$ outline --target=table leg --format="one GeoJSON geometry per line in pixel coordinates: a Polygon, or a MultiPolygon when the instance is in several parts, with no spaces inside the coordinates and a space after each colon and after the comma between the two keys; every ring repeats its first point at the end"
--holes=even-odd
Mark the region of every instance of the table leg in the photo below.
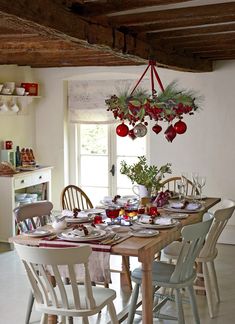
{"type": "MultiPolygon", "coordinates": [[[[48,324],[57,324],[57,315],[48,314],[48,324]]],[[[56,286],[56,282],[54,276],[52,276],[49,274],[48,273],[48,277],[54,287],[56,286]]]]}
{"type": "Polygon", "coordinates": [[[152,310],[153,310],[152,289],[152,261],[147,261],[149,262],[143,262],[142,265],[142,323],[145,324],[152,324],[153,322],[153,314],[152,310]]]}
{"type": "Polygon", "coordinates": [[[132,285],[130,273],[130,266],[129,257],[127,256],[122,256],[122,270],[120,276],[120,281],[122,289],[129,292],[132,290],[132,285]]]}

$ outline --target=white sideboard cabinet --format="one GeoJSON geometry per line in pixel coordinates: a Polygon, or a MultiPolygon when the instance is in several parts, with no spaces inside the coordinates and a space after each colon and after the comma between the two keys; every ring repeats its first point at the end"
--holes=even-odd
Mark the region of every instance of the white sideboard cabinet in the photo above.
{"type": "Polygon", "coordinates": [[[22,193],[27,192],[31,193],[34,188],[39,188],[36,190],[41,190],[40,197],[39,199],[46,200],[51,200],[51,175],[52,167],[40,167],[35,170],[31,171],[25,171],[14,174],[10,176],[0,176],[0,242],[8,242],[9,237],[15,235],[15,221],[14,217],[13,210],[16,206],[15,199],[15,193],[20,192],[22,193]]]}

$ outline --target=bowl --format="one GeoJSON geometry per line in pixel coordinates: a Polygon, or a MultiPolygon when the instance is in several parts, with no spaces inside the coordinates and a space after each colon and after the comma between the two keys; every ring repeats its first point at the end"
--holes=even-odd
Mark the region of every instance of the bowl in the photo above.
{"type": "Polygon", "coordinates": [[[16,201],[20,201],[24,200],[27,196],[27,193],[15,193],[15,199],[16,201]]]}
{"type": "Polygon", "coordinates": [[[10,93],[12,94],[14,92],[15,88],[15,82],[7,82],[5,83],[4,84],[4,88],[10,89],[10,93]]]}
{"type": "Polygon", "coordinates": [[[3,94],[7,95],[12,94],[11,89],[9,88],[3,87],[3,90],[2,88],[1,94],[3,94]]]}
{"type": "Polygon", "coordinates": [[[16,87],[16,89],[15,90],[17,95],[22,96],[25,94],[25,89],[22,87],[16,87]]]}

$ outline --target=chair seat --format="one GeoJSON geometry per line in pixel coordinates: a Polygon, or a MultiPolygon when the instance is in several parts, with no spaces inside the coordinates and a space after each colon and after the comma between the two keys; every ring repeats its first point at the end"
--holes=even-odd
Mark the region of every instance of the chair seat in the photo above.
{"type": "MultiPolygon", "coordinates": [[[[182,242],[176,241],[173,242],[164,248],[164,254],[167,258],[176,260],[178,258],[180,251],[182,247],[182,242]]],[[[216,247],[212,252],[212,253],[205,256],[201,255],[198,256],[196,260],[198,262],[206,262],[214,260],[217,257],[218,251],[216,247]]]]}
{"type": "MultiPolygon", "coordinates": [[[[152,280],[153,286],[159,285],[158,286],[169,288],[167,287],[170,287],[181,288],[189,285],[189,283],[193,282],[196,276],[196,271],[194,270],[192,275],[190,277],[183,281],[175,283],[171,281],[170,280],[173,273],[175,269],[175,265],[162,262],[153,262],[152,269],[152,280]]],[[[133,281],[137,283],[141,284],[142,276],[142,270],[141,268],[137,268],[135,269],[134,269],[131,276],[133,281]]]]}
{"type": "MultiPolygon", "coordinates": [[[[81,286],[79,290],[80,295],[80,299],[81,305],[83,309],[76,310],[74,306],[74,300],[71,285],[66,285],[65,288],[68,298],[69,310],[62,307],[61,304],[62,304],[60,300],[58,302],[59,306],[58,308],[53,306],[46,307],[42,304],[35,303],[36,309],[41,312],[46,312],[49,314],[55,314],[67,316],[90,316],[96,314],[107,304],[107,300],[113,301],[116,297],[116,292],[112,289],[100,287],[92,287],[92,290],[96,305],[93,309],[88,308],[85,297],[85,287],[81,286]]],[[[57,286],[54,291],[57,291],[57,296],[59,296],[59,290],[57,286]]]]}

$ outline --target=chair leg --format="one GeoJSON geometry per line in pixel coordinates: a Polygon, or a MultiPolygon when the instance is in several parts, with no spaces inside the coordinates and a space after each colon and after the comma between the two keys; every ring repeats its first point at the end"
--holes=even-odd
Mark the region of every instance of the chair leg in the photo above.
{"type": "Polygon", "coordinates": [[[30,318],[32,311],[34,300],[34,296],[32,292],[33,291],[30,291],[30,295],[29,296],[27,310],[26,315],[25,324],[29,324],[30,322],[30,318]]]}
{"type": "Polygon", "coordinates": [[[206,295],[208,307],[209,314],[212,319],[214,317],[213,310],[213,302],[211,286],[210,280],[209,273],[207,265],[207,263],[205,262],[202,263],[203,269],[204,281],[205,285],[206,295]]]}
{"type": "Polygon", "coordinates": [[[178,323],[181,324],[185,324],[183,309],[182,303],[182,299],[180,291],[180,289],[175,289],[175,293],[177,309],[178,317],[178,323]]]}
{"type": "Polygon", "coordinates": [[[211,276],[213,287],[215,291],[215,295],[218,303],[220,302],[220,297],[218,283],[217,277],[215,269],[214,261],[210,261],[212,262],[208,262],[208,266],[210,271],[211,271],[211,276]]]}
{"type": "Polygon", "coordinates": [[[82,319],[82,324],[89,324],[89,321],[87,316],[84,316],[82,319]]]}
{"type": "Polygon", "coordinates": [[[137,300],[138,298],[140,285],[137,282],[132,292],[131,300],[129,310],[128,318],[127,319],[127,323],[125,324],[132,324],[134,319],[136,308],[137,300]]]}
{"type": "Polygon", "coordinates": [[[197,305],[195,296],[195,292],[193,286],[189,286],[188,289],[190,300],[191,305],[194,318],[196,324],[200,324],[200,319],[199,317],[197,305]]]}
{"type": "Polygon", "coordinates": [[[114,306],[113,302],[111,302],[107,305],[110,316],[111,322],[113,324],[118,324],[119,322],[117,317],[116,310],[114,306]]]}
{"type": "Polygon", "coordinates": [[[40,324],[47,324],[48,322],[48,314],[44,314],[44,312],[41,317],[40,324]]]}

